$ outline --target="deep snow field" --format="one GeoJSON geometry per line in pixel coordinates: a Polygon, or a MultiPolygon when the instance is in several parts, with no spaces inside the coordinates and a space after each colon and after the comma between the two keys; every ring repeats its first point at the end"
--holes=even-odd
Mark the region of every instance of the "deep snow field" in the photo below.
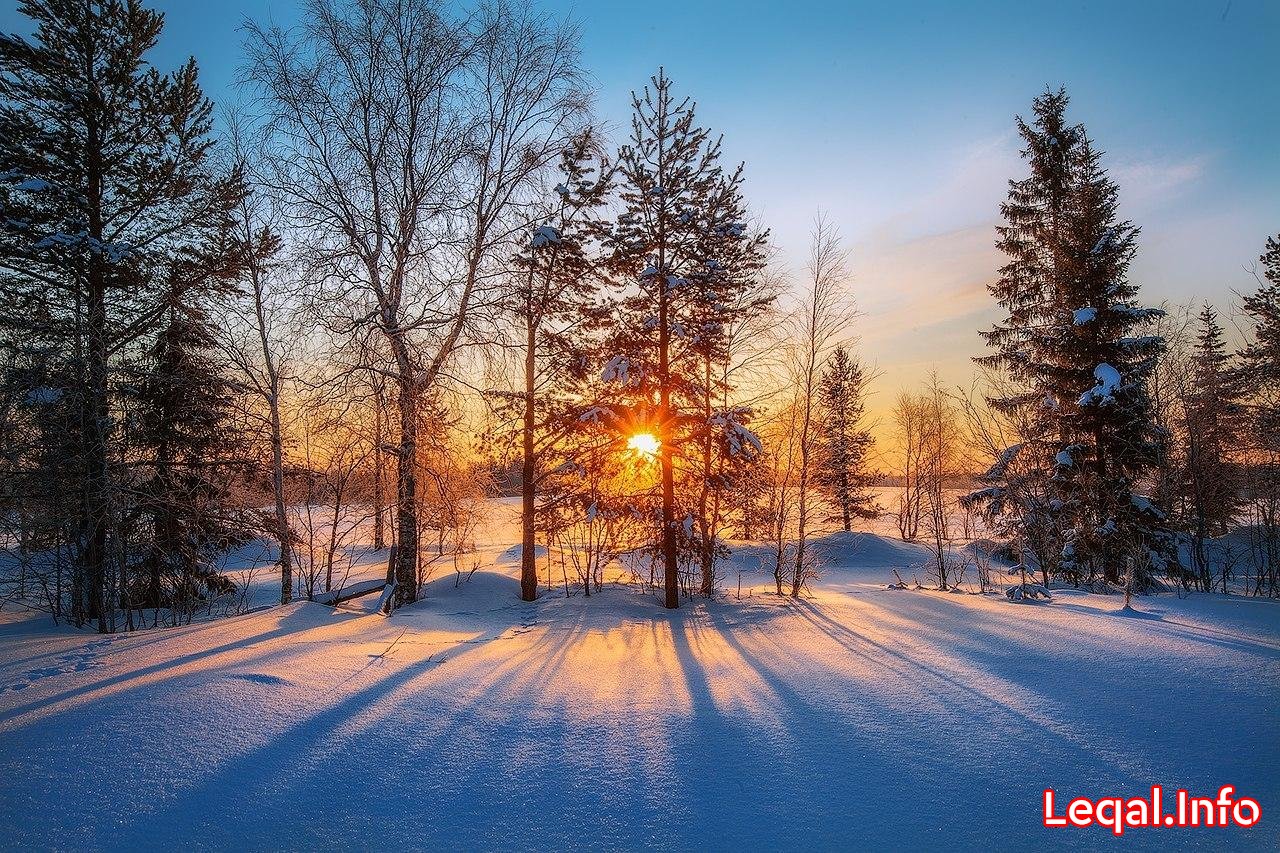
{"type": "MultiPolygon", "coordinates": [[[[1001,596],[887,589],[894,568],[909,571],[924,560],[923,550],[880,534],[834,534],[821,540],[828,566],[808,597],[796,603],[767,594],[757,548],[739,547],[719,599],[666,612],[652,595],[616,585],[591,598],[554,591],[533,604],[518,602],[512,505],[501,501],[480,542],[478,572],[461,584],[451,568],[436,574],[421,603],[387,618],[372,612],[377,595],[332,608],[306,601],[178,628],[99,637],[10,606],[0,611],[0,848],[9,849],[839,849],[1276,849],[1280,841],[1280,603],[1239,597],[1160,595],[1137,600],[1138,613],[1122,613],[1119,597],[1060,590],[1049,604],[1013,604],[1001,596]],[[1263,804],[1263,819],[1254,829],[1131,829],[1119,840],[1102,827],[1043,829],[1041,791],[1052,786],[1060,798],[1145,795],[1154,783],[1210,796],[1226,783],[1263,804]],[[745,569],[743,598],[737,599],[737,565],[745,569]]],[[[375,554],[352,574],[377,576],[384,558],[375,554]]]]}

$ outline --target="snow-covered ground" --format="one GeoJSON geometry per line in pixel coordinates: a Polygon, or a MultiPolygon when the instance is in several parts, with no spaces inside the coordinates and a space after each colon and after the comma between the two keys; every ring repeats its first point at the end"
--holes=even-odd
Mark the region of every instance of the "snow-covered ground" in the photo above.
{"type": "MultiPolygon", "coordinates": [[[[509,501],[479,534],[479,571],[461,585],[450,566],[437,573],[421,603],[385,619],[362,598],[336,609],[305,601],[187,627],[104,637],[53,627],[39,614],[0,610],[0,847],[120,849],[622,848],[917,849],[1145,848],[1276,849],[1280,820],[1280,604],[1241,597],[1163,595],[1139,600],[1137,614],[1121,614],[1119,598],[1057,590],[1052,604],[1015,604],[997,596],[886,589],[893,568],[909,569],[925,559],[921,549],[881,535],[830,535],[821,542],[829,566],[809,597],[794,603],[768,595],[764,576],[747,573],[740,601],[733,568],[723,598],[668,612],[637,589],[614,586],[591,598],[552,593],[532,605],[517,601],[509,501]],[[1145,794],[1155,784],[1211,795],[1224,783],[1262,802],[1263,819],[1255,829],[1132,829],[1116,840],[1104,829],[1042,829],[1041,791],[1052,786],[1061,797],[1145,794]]],[[[752,570],[759,550],[743,546],[734,558],[752,570]]]]}

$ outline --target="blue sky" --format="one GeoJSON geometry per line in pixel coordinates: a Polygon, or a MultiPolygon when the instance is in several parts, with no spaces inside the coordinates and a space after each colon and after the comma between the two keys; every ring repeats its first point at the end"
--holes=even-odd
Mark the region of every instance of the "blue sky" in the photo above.
{"type": "MultiPolygon", "coordinates": [[[[598,84],[598,111],[618,139],[626,127],[629,94],[662,63],[681,89],[697,98],[703,122],[724,133],[727,156],[747,161],[748,197],[797,271],[816,210],[829,212],[851,246],[864,353],[881,368],[879,406],[935,365],[948,381],[963,382],[981,345],[975,330],[997,316],[984,287],[999,263],[992,232],[1007,178],[1021,173],[1012,121],[1046,85],[1066,85],[1073,98],[1072,118],[1085,123],[1121,185],[1123,212],[1144,228],[1133,276],[1151,302],[1199,298],[1229,304],[1232,290],[1252,289],[1251,265],[1267,237],[1280,231],[1280,58],[1280,1],[1210,0],[1203,2],[816,3],[812,2],[544,2],[542,6],[581,25],[584,63],[598,84]]],[[[295,21],[298,5],[284,0],[160,1],[168,22],[156,60],[163,69],[194,53],[202,67],[206,88],[217,99],[231,97],[245,18],[295,21]]],[[[0,9],[2,28],[25,30],[9,2],[0,9]]]]}

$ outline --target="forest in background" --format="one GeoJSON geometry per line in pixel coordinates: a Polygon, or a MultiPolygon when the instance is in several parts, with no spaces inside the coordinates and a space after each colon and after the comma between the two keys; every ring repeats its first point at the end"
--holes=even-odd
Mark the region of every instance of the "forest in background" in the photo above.
{"type": "Polygon", "coordinates": [[[1117,211],[1120,190],[1061,90],[1045,90],[1017,120],[1026,172],[1012,176],[995,238],[1006,260],[989,287],[1005,318],[974,339],[979,379],[963,390],[932,381],[901,393],[892,406],[898,446],[875,451],[864,413],[875,356],[858,348],[856,270],[834,224],[816,214],[805,268],[786,271],[746,196],[747,165],[723,163],[718,135],[698,122],[695,103],[660,70],[634,94],[630,132],[620,140],[601,135],[572,27],[519,4],[482,4],[463,11],[424,0],[313,0],[299,28],[248,27],[241,99],[217,121],[193,61],[171,71],[147,63],[164,21],[136,1],[33,0],[21,8],[37,24],[34,37],[0,36],[0,521],[8,550],[0,593],[104,632],[180,621],[234,584],[215,569],[218,554],[256,537],[277,542],[281,603],[328,588],[338,550],[355,535],[388,552],[386,609],[415,602],[432,558],[467,551],[490,496],[507,484],[523,501],[521,598],[537,598],[539,545],[575,553],[587,593],[619,554],[643,555],[667,606],[715,593],[730,538],[770,542],[775,592],[798,597],[820,565],[808,542],[814,531],[893,514],[901,536],[930,546],[938,588],[954,583],[951,542],[989,535],[1022,575],[1009,597],[1038,598],[1056,583],[1140,592],[1160,587],[1280,596],[1280,238],[1259,233],[1258,287],[1225,319],[1208,306],[1148,307],[1127,273],[1141,236],[1117,211]],[[898,486],[891,506],[878,506],[871,487],[889,475],[898,486]],[[1246,546],[1211,560],[1211,543],[1228,535],[1246,546]],[[962,498],[950,487],[972,473],[979,482],[962,498]],[[315,523],[296,507],[328,506],[315,523]]]}

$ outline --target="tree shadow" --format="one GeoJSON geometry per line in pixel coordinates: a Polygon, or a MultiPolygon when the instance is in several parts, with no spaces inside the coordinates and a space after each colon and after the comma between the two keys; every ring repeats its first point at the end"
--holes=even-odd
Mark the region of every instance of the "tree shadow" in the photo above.
{"type": "MultiPolygon", "coordinates": [[[[201,648],[191,652],[74,687],[0,712],[0,729],[11,731],[18,729],[43,716],[41,712],[58,713],[66,708],[56,708],[62,704],[71,707],[105,692],[116,692],[113,688],[128,690],[137,682],[190,664],[205,663],[222,654],[240,651],[255,645],[296,633],[302,623],[313,623],[319,614],[310,609],[323,606],[303,602],[295,604],[280,616],[275,627],[209,648],[201,648]],[[19,722],[25,716],[32,716],[32,721],[19,722]]],[[[192,631],[160,637],[149,642],[181,642],[190,637],[192,631]]],[[[348,614],[323,607],[323,614],[337,614],[329,620],[345,621],[359,617],[355,614],[348,614]]]]}

